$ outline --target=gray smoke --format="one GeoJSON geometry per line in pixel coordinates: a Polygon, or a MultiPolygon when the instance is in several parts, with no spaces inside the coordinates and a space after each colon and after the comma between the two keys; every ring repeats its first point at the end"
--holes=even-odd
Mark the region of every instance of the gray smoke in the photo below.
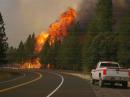
{"type": "MultiPolygon", "coordinates": [[[[88,24],[89,24],[89,20],[90,22],[95,15],[96,3],[97,5],[98,0],[83,0],[83,1],[80,6],[78,14],[78,20],[82,29],[86,29],[88,24]]],[[[113,10],[114,8],[113,15],[113,22],[115,27],[116,25],[117,24],[118,24],[123,16],[124,16],[127,11],[128,7],[128,2],[130,2],[130,0],[112,0],[113,4],[113,10]]]]}
{"type": "Polygon", "coordinates": [[[83,1],[80,6],[78,14],[78,20],[80,24],[81,29],[86,29],[87,26],[90,20],[94,17],[95,11],[97,0],[83,0],[83,1]]]}
{"type": "Polygon", "coordinates": [[[118,25],[121,21],[124,16],[128,13],[128,5],[130,0],[113,0],[113,10],[114,8],[113,15],[113,30],[115,31],[116,30],[118,25]]]}

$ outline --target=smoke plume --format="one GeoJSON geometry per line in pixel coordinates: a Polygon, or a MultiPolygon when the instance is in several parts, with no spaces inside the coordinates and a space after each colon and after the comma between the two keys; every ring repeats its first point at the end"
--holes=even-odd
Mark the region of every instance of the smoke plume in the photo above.
{"type": "MultiPolygon", "coordinates": [[[[83,28],[83,32],[85,30],[87,26],[93,18],[95,15],[96,3],[97,5],[98,0],[83,0],[83,1],[80,6],[78,14],[78,20],[80,24],[82,30],[83,28]]],[[[128,9],[128,4],[130,1],[130,0],[112,0],[113,4],[113,21],[114,25],[112,26],[116,26],[120,21],[123,16],[124,16],[128,9]]]]}

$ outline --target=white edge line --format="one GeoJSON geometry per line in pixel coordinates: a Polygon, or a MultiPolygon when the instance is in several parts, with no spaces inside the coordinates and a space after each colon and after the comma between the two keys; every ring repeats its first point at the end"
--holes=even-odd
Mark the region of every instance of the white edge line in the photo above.
{"type": "Polygon", "coordinates": [[[28,84],[32,83],[42,78],[42,74],[40,73],[35,73],[39,75],[37,78],[27,82],[20,84],[18,84],[18,85],[7,88],[3,89],[0,90],[0,93],[3,92],[13,89],[23,86],[27,85],[28,84]]]}
{"type": "MultiPolygon", "coordinates": [[[[58,90],[62,85],[64,82],[64,77],[62,75],[55,73],[51,73],[54,74],[58,76],[62,79],[61,83],[56,87],[58,88],[56,88],[48,95],[45,97],[51,97],[57,90],[58,92],[58,90]]],[[[50,73],[49,71],[48,73],[50,73]]]]}
{"type": "Polygon", "coordinates": [[[9,80],[0,82],[0,84],[9,82],[17,80],[25,77],[26,75],[24,72],[23,75],[19,77],[9,80]]]}

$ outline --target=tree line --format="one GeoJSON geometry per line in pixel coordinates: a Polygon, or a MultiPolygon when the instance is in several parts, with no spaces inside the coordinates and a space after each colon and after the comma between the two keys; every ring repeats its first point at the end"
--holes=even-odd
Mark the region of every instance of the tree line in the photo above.
{"type": "Polygon", "coordinates": [[[0,12],[0,65],[3,65],[7,63],[7,53],[8,45],[7,40],[8,38],[6,36],[5,29],[4,24],[5,26],[2,16],[0,12]]]}
{"type": "Polygon", "coordinates": [[[97,63],[99,61],[115,61],[119,62],[122,66],[129,67],[130,67],[129,63],[130,61],[130,37],[129,39],[130,33],[130,4],[128,10],[124,16],[121,20],[116,28],[117,29],[113,28],[114,21],[113,18],[113,7],[112,0],[98,0],[97,6],[96,8],[95,15],[91,21],[89,21],[88,25],[85,30],[81,32],[80,28],[80,24],[77,22],[68,29],[69,35],[63,39],[62,43],[58,41],[56,41],[51,47],[49,44],[49,37],[48,39],[43,47],[43,50],[37,56],[34,52],[35,36],[35,34],[29,36],[25,42],[23,44],[22,40],[17,48],[10,47],[8,50],[8,61],[11,63],[20,63],[36,55],[36,56],[40,57],[41,61],[41,63],[45,65],[50,64],[55,65],[53,66],[57,69],[78,70],[90,71],[97,63]]]}
{"type": "Polygon", "coordinates": [[[25,42],[21,41],[18,46],[17,48],[11,47],[10,46],[7,52],[7,54],[8,56],[7,55],[8,63],[12,64],[11,63],[13,64],[16,63],[21,63],[21,64],[34,57],[35,55],[34,48],[35,50],[35,35],[33,32],[33,34],[28,36],[25,42]]]}
{"type": "Polygon", "coordinates": [[[130,59],[130,37],[129,39],[130,33],[130,4],[128,10],[124,16],[121,20],[121,21],[116,28],[116,30],[113,30],[113,21],[113,7],[112,0],[99,0],[97,4],[95,15],[91,21],[89,23],[88,27],[86,27],[85,33],[81,32],[80,29],[80,25],[78,22],[73,25],[69,30],[70,33],[68,37],[64,39],[62,43],[61,44],[57,42],[51,48],[48,43],[47,41],[46,44],[41,55],[41,59],[43,63],[45,62],[46,64],[51,63],[49,64],[54,64],[56,68],[61,69],[79,70],[90,71],[93,67],[93,65],[96,65],[98,61],[115,61],[119,62],[122,66],[129,67],[130,67],[129,63],[130,59]]]}

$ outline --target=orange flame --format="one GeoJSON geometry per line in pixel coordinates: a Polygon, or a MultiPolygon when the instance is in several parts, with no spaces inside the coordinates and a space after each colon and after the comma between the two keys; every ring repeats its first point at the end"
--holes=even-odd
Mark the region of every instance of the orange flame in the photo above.
{"type": "Polygon", "coordinates": [[[43,32],[39,34],[36,38],[35,52],[40,53],[40,50],[41,52],[43,46],[44,46],[45,41],[47,40],[48,36],[50,36],[50,45],[54,44],[55,40],[63,41],[62,40],[64,36],[65,38],[68,34],[68,29],[72,23],[73,23],[75,19],[77,14],[75,10],[76,9],[71,8],[70,7],[67,11],[62,14],[61,15],[59,19],[55,22],[51,24],[48,30],[48,32],[43,32]]]}
{"type": "MultiPolygon", "coordinates": [[[[50,41],[50,45],[54,44],[54,43],[56,40],[61,41],[62,41],[62,39],[68,35],[68,29],[72,24],[74,21],[76,17],[76,12],[73,8],[69,8],[66,12],[63,13],[57,21],[50,25],[49,30],[48,28],[48,32],[43,32],[41,33],[36,37],[35,50],[36,53],[40,53],[48,37],[50,36],[50,40],[48,41],[50,41]]],[[[32,59],[26,62],[22,65],[22,68],[40,68],[41,66],[39,58],[34,58],[32,61],[32,59]]],[[[50,66],[47,68],[50,68],[51,65],[47,65],[50,66]]]]}
{"type": "Polygon", "coordinates": [[[24,69],[39,69],[41,67],[40,60],[39,58],[34,58],[27,61],[28,62],[23,63],[21,68],[24,69]]]}
{"type": "Polygon", "coordinates": [[[63,37],[66,37],[68,35],[68,31],[67,33],[69,26],[70,28],[70,24],[71,26],[74,21],[76,17],[76,12],[73,8],[69,8],[66,12],[63,13],[57,21],[50,25],[50,26],[48,31],[50,35],[50,44],[53,44],[55,41],[56,40],[62,41],[63,37]]]}
{"type": "Polygon", "coordinates": [[[36,38],[35,51],[36,53],[40,53],[44,44],[47,39],[49,35],[49,33],[45,32],[43,32],[39,34],[36,38]]]}

